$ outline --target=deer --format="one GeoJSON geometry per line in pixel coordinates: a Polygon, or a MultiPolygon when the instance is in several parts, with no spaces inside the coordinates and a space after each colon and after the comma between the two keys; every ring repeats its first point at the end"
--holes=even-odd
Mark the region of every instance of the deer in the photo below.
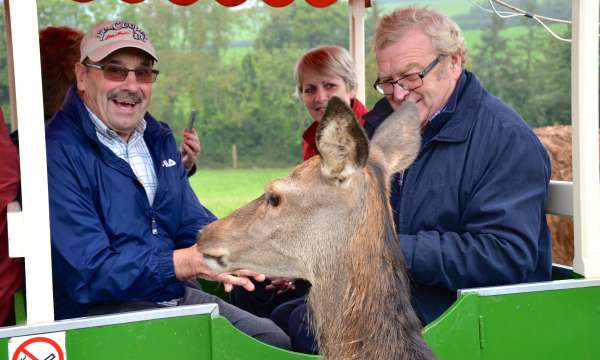
{"type": "Polygon", "coordinates": [[[375,133],[370,143],[349,106],[341,99],[332,96],[317,130],[316,139],[319,154],[298,165],[289,176],[267,184],[263,195],[225,217],[206,226],[197,236],[197,245],[207,265],[215,272],[233,272],[240,269],[248,269],[271,276],[307,279],[312,285],[308,298],[309,317],[321,355],[330,360],[353,359],[370,360],[393,359],[435,359],[434,355],[422,338],[422,326],[411,305],[409,279],[395,230],[389,198],[391,175],[408,167],[417,156],[420,145],[419,117],[415,104],[407,102],[385,120],[375,133]]]}

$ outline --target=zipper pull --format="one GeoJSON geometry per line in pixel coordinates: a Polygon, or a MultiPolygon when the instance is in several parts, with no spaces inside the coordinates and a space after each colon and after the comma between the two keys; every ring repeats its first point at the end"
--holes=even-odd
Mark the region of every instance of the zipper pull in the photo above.
{"type": "Polygon", "coordinates": [[[152,233],[153,235],[157,235],[158,233],[157,225],[154,216],[152,216],[151,221],[151,225],[152,233]]]}

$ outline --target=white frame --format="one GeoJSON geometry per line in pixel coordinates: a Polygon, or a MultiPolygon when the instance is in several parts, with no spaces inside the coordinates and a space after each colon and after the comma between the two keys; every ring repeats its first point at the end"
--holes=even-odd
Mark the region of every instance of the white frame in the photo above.
{"type": "MultiPolygon", "coordinates": [[[[20,137],[21,181],[23,193],[23,211],[11,213],[10,227],[20,222],[21,244],[11,243],[10,248],[24,248],[27,282],[27,324],[50,322],[54,321],[47,182],[41,77],[40,72],[37,9],[36,0],[4,0],[11,100],[12,124],[17,124],[20,118],[20,137]],[[17,99],[28,99],[21,102],[17,99]]],[[[569,205],[568,184],[559,184],[559,192],[568,204],[563,206],[551,201],[549,209],[559,213],[573,213],[575,228],[575,249],[574,270],[588,278],[600,278],[600,224],[597,220],[600,208],[600,190],[598,144],[598,31],[599,0],[572,0],[573,24],[572,60],[573,168],[572,204],[569,205]]],[[[351,54],[359,71],[357,97],[364,102],[365,94],[364,0],[349,0],[349,24],[351,44],[351,54]]]]}

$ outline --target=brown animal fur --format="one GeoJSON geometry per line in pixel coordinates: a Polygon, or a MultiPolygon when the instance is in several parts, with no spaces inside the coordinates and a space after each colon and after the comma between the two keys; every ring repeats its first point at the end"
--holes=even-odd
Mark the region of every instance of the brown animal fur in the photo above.
{"type": "Polygon", "coordinates": [[[433,354],[421,337],[421,325],[410,304],[409,285],[388,199],[390,174],[405,168],[414,160],[419,148],[419,120],[414,104],[407,104],[385,122],[386,126],[375,134],[370,148],[364,133],[355,120],[351,109],[338,98],[330,99],[327,111],[318,129],[317,144],[322,157],[313,157],[296,168],[289,177],[274,181],[267,186],[264,195],[227,217],[207,226],[198,237],[198,245],[208,265],[218,272],[247,268],[270,275],[305,278],[313,284],[308,301],[311,311],[311,320],[323,355],[330,360],[347,359],[375,360],[390,359],[433,359],[433,354]]]}

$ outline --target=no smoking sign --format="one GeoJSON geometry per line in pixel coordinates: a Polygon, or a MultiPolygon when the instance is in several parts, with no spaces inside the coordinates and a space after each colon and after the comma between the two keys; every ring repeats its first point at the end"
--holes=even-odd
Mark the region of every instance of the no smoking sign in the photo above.
{"type": "Polygon", "coordinates": [[[55,333],[43,334],[32,336],[15,337],[10,339],[8,346],[9,356],[9,360],[66,360],[65,341],[65,335],[64,331],[59,333],[55,333]]]}

